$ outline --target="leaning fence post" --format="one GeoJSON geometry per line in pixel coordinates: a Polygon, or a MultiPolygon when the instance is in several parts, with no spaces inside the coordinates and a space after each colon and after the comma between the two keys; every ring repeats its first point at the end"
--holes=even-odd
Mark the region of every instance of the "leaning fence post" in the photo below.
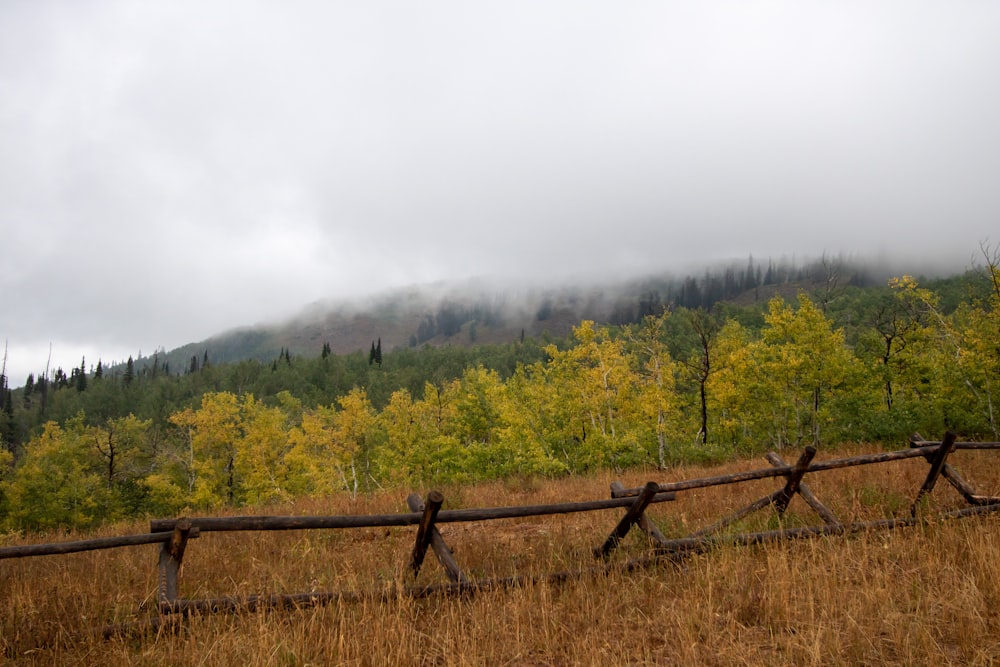
{"type": "MultiPolygon", "coordinates": [[[[812,492],[810,488],[804,481],[800,481],[797,492],[802,498],[828,525],[833,526],[840,525],[840,523],[830,509],[820,502],[812,492]]],[[[775,452],[770,452],[766,455],[766,459],[773,465],[777,467],[783,467],[787,466],[786,462],[775,452]]]]}
{"type": "Polygon", "coordinates": [[[786,485],[777,495],[774,501],[774,505],[779,516],[783,515],[787,508],[792,498],[798,491],[800,486],[801,480],[817,451],[815,447],[807,446],[793,467],[788,477],[786,485]]]}
{"type": "Polygon", "coordinates": [[[931,466],[927,476],[916,497],[911,507],[911,516],[916,516],[917,508],[920,501],[928,494],[932,491],[941,472],[946,462],[947,456],[953,451],[957,437],[955,433],[947,431],[938,449],[929,459],[931,466]]]}
{"type": "Polygon", "coordinates": [[[639,521],[645,510],[659,490],[659,484],[651,481],[645,485],[637,498],[629,507],[626,513],[600,548],[595,549],[595,557],[606,557],[619,543],[625,536],[634,524],[639,521]]]}
{"type": "Polygon", "coordinates": [[[161,612],[168,611],[171,605],[178,597],[178,576],[187,542],[192,527],[190,519],[184,518],[176,522],[172,535],[169,540],[163,542],[158,560],[159,588],[159,604],[161,612]]]}
{"type": "Polygon", "coordinates": [[[435,519],[443,503],[443,495],[437,491],[429,491],[419,525],[411,560],[411,565],[414,575],[418,574],[430,542],[435,519]]]}
{"type": "MultiPolygon", "coordinates": [[[[445,569],[447,576],[453,583],[468,584],[468,580],[456,562],[451,551],[445,542],[436,526],[432,525],[429,530],[430,537],[429,542],[439,561],[445,569]]],[[[414,493],[408,496],[407,501],[410,510],[414,512],[424,512],[425,504],[418,494],[414,493]]]]}
{"type": "MultiPolygon", "coordinates": [[[[654,523],[645,513],[641,514],[637,523],[640,529],[644,531],[650,539],[660,545],[666,543],[667,539],[654,523]]],[[[612,494],[612,498],[622,497],[625,490],[623,484],[619,481],[615,481],[610,484],[612,494]]]]}
{"type": "MultiPolygon", "coordinates": [[[[970,505],[979,506],[1000,502],[1000,498],[981,495],[977,493],[975,488],[970,485],[950,463],[946,463],[942,466],[941,474],[963,497],[970,505]]],[[[910,448],[926,447],[932,444],[925,441],[919,433],[914,433],[910,438],[910,448]]],[[[925,456],[929,462],[933,455],[925,456]]]]}

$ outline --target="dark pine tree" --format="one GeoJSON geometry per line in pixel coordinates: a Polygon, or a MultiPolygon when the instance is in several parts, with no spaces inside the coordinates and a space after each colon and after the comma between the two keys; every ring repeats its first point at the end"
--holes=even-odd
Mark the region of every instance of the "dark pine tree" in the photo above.
{"type": "Polygon", "coordinates": [[[14,440],[15,429],[14,426],[15,422],[14,417],[12,393],[10,389],[6,388],[2,393],[3,396],[2,401],[3,405],[0,413],[0,446],[7,448],[8,451],[13,452],[16,444],[14,440]]]}
{"type": "Polygon", "coordinates": [[[123,378],[123,382],[125,386],[129,386],[133,381],[135,376],[134,361],[131,355],[130,355],[127,361],[126,366],[125,373],[123,378]]]}
{"type": "Polygon", "coordinates": [[[36,389],[40,396],[40,411],[42,415],[46,412],[49,387],[49,383],[44,374],[36,381],[36,389]]]}
{"type": "Polygon", "coordinates": [[[85,363],[85,357],[81,360],[81,365],[76,374],[76,389],[80,392],[86,391],[87,385],[87,375],[85,363]]]}

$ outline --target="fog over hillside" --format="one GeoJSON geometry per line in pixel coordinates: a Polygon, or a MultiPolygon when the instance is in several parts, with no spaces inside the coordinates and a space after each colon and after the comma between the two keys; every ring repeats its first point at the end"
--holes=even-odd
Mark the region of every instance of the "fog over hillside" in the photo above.
{"type": "MultiPolygon", "coordinates": [[[[709,307],[719,299],[741,304],[763,303],[776,294],[791,299],[801,290],[829,289],[836,293],[850,286],[884,285],[889,277],[909,273],[929,278],[957,273],[922,262],[861,261],[847,257],[823,256],[799,263],[788,258],[779,261],[747,259],[704,266],[700,271],[682,276],[666,273],[618,280],[553,283],[534,283],[482,278],[411,286],[355,299],[334,299],[312,302],[291,318],[237,328],[170,350],[157,350],[158,363],[168,362],[173,370],[186,369],[192,360],[230,362],[251,358],[271,362],[285,349],[295,355],[318,356],[326,343],[335,354],[367,353],[371,344],[379,342],[384,350],[427,345],[467,345],[517,342],[522,336],[562,338],[570,334],[583,318],[603,323],[624,324],[676,307],[709,307]]],[[[140,365],[152,364],[151,354],[142,358],[140,365]]]]}

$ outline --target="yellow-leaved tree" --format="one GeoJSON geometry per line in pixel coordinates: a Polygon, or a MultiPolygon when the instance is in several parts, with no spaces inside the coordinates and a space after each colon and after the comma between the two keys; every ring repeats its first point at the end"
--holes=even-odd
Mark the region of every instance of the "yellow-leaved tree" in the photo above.
{"type": "Polygon", "coordinates": [[[406,389],[398,390],[391,395],[388,405],[379,415],[378,422],[381,433],[378,455],[378,466],[382,478],[410,485],[421,483],[468,481],[472,477],[468,453],[456,433],[457,400],[459,381],[451,381],[443,389],[429,382],[425,384],[423,398],[415,401],[406,389]]]}
{"type": "Polygon", "coordinates": [[[837,397],[850,393],[862,378],[855,358],[845,345],[843,329],[833,329],[833,324],[805,294],[799,294],[797,310],[779,298],[771,300],[760,340],[752,349],[757,372],[756,387],[770,387],[770,395],[776,399],[770,407],[771,414],[769,436],[775,446],[809,444],[818,445],[826,428],[834,423],[837,397]]]}
{"type": "Polygon", "coordinates": [[[714,367],[711,373],[704,373],[701,387],[706,397],[705,410],[709,426],[704,432],[712,433],[712,441],[728,446],[740,447],[758,438],[757,425],[752,417],[760,409],[759,403],[769,399],[765,396],[759,396],[747,385],[757,377],[751,353],[751,333],[736,320],[730,320],[723,325],[714,338],[714,367]]]}
{"type": "Polygon", "coordinates": [[[635,402],[631,410],[637,418],[636,437],[640,443],[653,442],[656,448],[655,459],[659,468],[664,470],[668,466],[670,438],[679,439],[681,427],[680,408],[675,385],[676,363],[671,357],[664,339],[664,326],[669,312],[657,317],[647,316],[630,334],[630,346],[633,351],[630,355],[637,377],[638,383],[635,394],[635,402]]]}
{"type": "Polygon", "coordinates": [[[546,455],[537,438],[531,436],[523,426],[523,416],[518,414],[520,405],[510,399],[512,385],[504,383],[497,372],[480,367],[467,369],[456,389],[455,434],[467,450],[469,473],[476,479],[492,479],[513,476],[547,475],[560,470],[561,466],[546,455]]]}
{"type": "MultiPolygon", "coordinates": [[[[266,406],[251,394],[245,394],[240,404],[238,440],[235,447],[233,462],[239,501],[257,505],[285,501],[291,498],[288,488],[290,475],[286,456],[290,447],[288,435],[288,414],[279,407],[266,406]]],[[[286,395],[278,399],[284,398],[287,406],[291,396],[286,395]]]]}
{"type": "Polygon", "coordinates": [[[334,448],[333,462],[344,488],[350,490],[353,496],[357,494],[362,480],[366,482],[371,480],[371,453],[372,431],[375,425],[376,412],[363,389],[355,388],[338,400],[340,409],[334,416],[333,442],[334,448]]]}
{"type": "Polygon", "coordinates": [[[630,366],[622,340],[613,338],[606,327],[597,327],[593,321],[586,320],[573,330],[574,343],[564,351],[551,344],[545,350],[549,357],[542,374],[535,374],[545,385],[544,400],[548,408],[546,429],[549,451],[563,461],[570,470],[585,470],[605,466],[626,466],[648,461],[648,453],[639,441],[633,417],[638,418],[635,409],[639,388],[637,375],[630,366]]]}
{"type": "MultiPolygon", "coordinates": [[[[832,323],[806,295],[800,293],[798,308],[794,308],[778,296],[771,300],[760,339],[752,340],[734,321],[727,324],[720,333],[718,344],[723,367],[712,381],[713,394],[719,402],[723,430],[739,446],[750,449],[819,443],[827,428],[846,416],[836,411],[850,408],[848,403],[840,400],[851,395],[864,380],[858,362],[845,344],[843,330],[833,329],[832,323]]],[[[840,434],[830,432],[831,439],[837,439],[840,434]]]]}
{"type": "Polygon", "coordinates": [[[197,507],[219,507],[226,504],[235,504],[240,498],[238,481],[236,477],[236,462],[237,448],[242,438],[240,404],[238,397],[230,392],[210,392],[202,395],[200,407],[196,409],[188,408],[171,416],[170,420],[180,431],[183,447],[175,456],[175,460],[181,467],[187,488],[186,496],[190,504],[197,507]]]}
{"type": "Polygon", "coordinates": [[[377,482],[372,471],[372,447],[377,438],[375,431],[376,412],[363,388],[355,388],[338,400],[338,406],[321,407],[303,412],[300,425],[291,429],[289,436],[290,450],[287,456],[291,482],[289,489],[294,495],[322,495],[348,490],[355,498],[361,488],[377,482]]]}

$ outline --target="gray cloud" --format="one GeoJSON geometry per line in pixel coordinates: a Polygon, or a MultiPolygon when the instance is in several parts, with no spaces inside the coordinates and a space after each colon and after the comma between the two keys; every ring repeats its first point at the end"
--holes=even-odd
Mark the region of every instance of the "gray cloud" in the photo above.
{"type": "Polygon", "coordinates": [[[42,370],[50,341],[58,365],[76,365],[80,356],[113,358],[196,340],[229,327],[279,317],[322,297],[360,295],[394,285],[479,275],[556,278],[674,269],[719,259],[847,252],[947,259],[960,268],[995,226],[1000,205],[1000,87],[995,82],[1000,53],[996,32],[1000,7],[992,3],[872,2],[685,3],[531,2],[492,3],[310,2],[282,5],[260,2],[85,3],[12,1],[0,4],[0,313],[0,339],[9,340],[11,379],[42,370]]]}

